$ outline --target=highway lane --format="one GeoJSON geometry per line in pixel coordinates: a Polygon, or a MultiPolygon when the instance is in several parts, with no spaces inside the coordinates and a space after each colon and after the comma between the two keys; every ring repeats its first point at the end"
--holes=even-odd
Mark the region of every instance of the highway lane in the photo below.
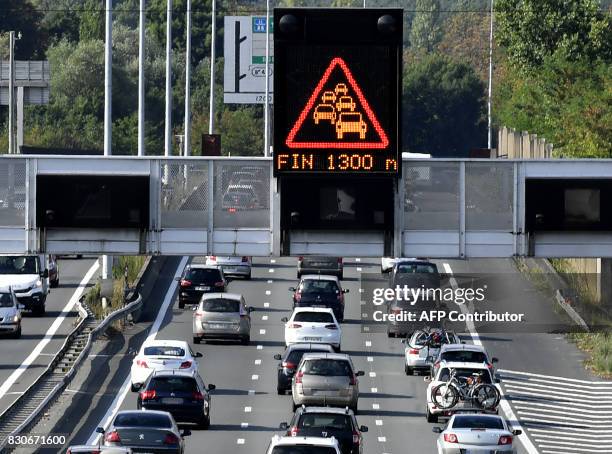
{"type": "Polygon", "coordinates": [[[58,288],[51,289],[46,302],[46,314],[42,317],[35,317],[25,310],[22,325],[22,336],[19,340],[4,338],[0,339],[2,354],[2,360],[0,364],[0,414],[23,393],[47,367],[53,357],[62,346],[68,333],[73,329],[73,324],[78,313],[67,306],[75,294],[80,295],[79,285],[83,283],[84,278],[88,272],[91,277],[85,283],[93,282],[97,273],[96,260],[91,257],[78,260],[74,259],[59,259],[60,284],[58,288]]]}

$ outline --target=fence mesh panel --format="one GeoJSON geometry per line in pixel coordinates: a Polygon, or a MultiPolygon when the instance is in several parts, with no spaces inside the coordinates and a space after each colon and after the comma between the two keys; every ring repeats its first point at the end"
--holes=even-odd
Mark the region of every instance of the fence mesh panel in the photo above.
{"type": "Polygon", "coordinates": [[[269,162],[243,160],[236,162],[214,161],[214,228],[269,228],[270,222],[270,166],[269,162]]]}
{"type": "Polygon", "coordinates": [[[403,202],[404,212],[404,225],[407,230],[456,230],[459,226],[459,164],[455,162],[421,162],[403,161],[404,173],[405,198],[403,202]]]}
{"type": "Polygon", "coordinates": [[[0,225],[5,226],[25,226],[26,185],[26,164],[25,160],[7,159],[0,161],[0,225]]]}
{"type": "Polygon", "coordinates": [[[163,162],[161,170],[163,176],[166,176],[167,184],[162,183],[161,200],[161,220],[162,228],[208,228],[208,205],[209,189],[208,162],[200,162],[188,161],[178,162],[173,160],[167,163],[163,162]]]}
{"type": "Polygon", "coordinates": [[[466,162],[466,187],[465,192],[466,196],[466,230],[498,230],[511,231],[513,227],[513,163],[506,163],[466,162]]]}

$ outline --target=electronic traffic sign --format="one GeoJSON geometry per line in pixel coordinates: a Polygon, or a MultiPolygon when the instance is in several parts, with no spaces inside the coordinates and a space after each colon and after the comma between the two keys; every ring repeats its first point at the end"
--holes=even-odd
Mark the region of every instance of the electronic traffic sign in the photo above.
{"type": "Polygon", "coordinates": [[[275,176],[316,173],[323,174],[380,174],[398,175],[401,160],[399,156],[400,143],[399,126],[401,79],[402,9],[298,9],[276,8],[274,14],[274,54],[274,168],[275,176]]]}

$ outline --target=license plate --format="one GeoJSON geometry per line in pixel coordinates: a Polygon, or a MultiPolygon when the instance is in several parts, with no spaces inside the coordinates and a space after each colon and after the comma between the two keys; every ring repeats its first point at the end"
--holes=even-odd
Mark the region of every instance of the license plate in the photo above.
{"type": "Polygon", "coordinates": [[[162,401],[162,403],[172,405],[178,405],[183,403],[183,399],[181,398],[163,398],[162,401]]]}
{"type": "Polygon", "coordinates": [[[212,329],[225,329],[226,327],[226,325],[222,324],[211,324],[208,326],[212,329]]]}
{"type": "Polygon", "coordinates": [[[194,288],[198,291],[206,291],[210,290],[210,287],[208,286],[198,286],[194,288]]]}
{"type": "Polygon", "coordinates": [[[325,308],[328,306],[324,305],[312,305],[312,307],[317,308],[325,308]]]}
{"type": "Polygon", "coordinates": [[[321,337],[303,337],[304,341],[320,341],[321,339],[321,337]]]}

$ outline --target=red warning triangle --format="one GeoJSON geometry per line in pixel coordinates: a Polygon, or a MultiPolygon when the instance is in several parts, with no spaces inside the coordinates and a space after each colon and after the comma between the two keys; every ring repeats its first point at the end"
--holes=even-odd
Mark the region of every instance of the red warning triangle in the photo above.
{"type": "MultiPolygon", "coordinates": [[[[385,149],[389,144],[389,140],[385,132],[371,108],[346,63],[342,58],[336,57],[332,60],[288,135],[285,144],[292,149],[309,148],[358,149],[385,149]],[[336,92],[326,91],[324,95],[334,96],[332,104],[327,104],[328,100],[323,99],[323,104],[316,105],[320,95],[333,72],[337,67],[341,70],[355,95],[378,139],[373,141],[366,139],[366,132],[369,128],[368,124],[363,120],[361,112],[355,111],[357,104],[348,96],[339,97],[335,105],[338,111],[334,108],[335,96],[343,92],[338,93],[338,86],[343,84],[336,85],[336,92]],[[307,120],[312,120],[317,127],[328,122],[334,126],[336,141],[331,140],[297,141],[296,137],[307,120]],[[342,108],[346,108],[348,112],[342,112],[342,108]],[[314,116],[309,115],[314,110],[314,116]]],[[[348,94],[346,89],[344,95],[348,94]]]]}

